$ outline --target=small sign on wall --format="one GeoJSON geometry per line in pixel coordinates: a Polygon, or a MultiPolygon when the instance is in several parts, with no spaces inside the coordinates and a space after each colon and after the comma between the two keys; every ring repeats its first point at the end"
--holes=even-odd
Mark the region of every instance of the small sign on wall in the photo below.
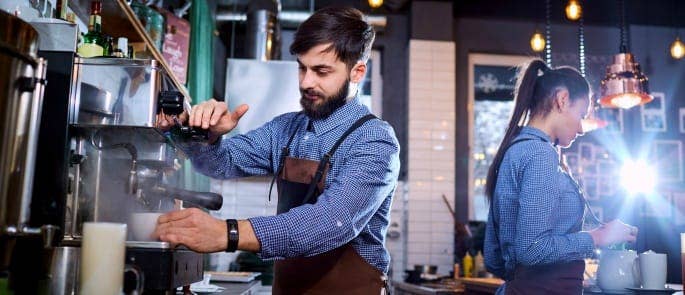
{"type": "Polygon", "coordinates": [[[178,17],[169,11],[161,10],[160,12],[164,15],[166,22],[166,27],[162,51],[163,56],[173,73],[178,79],[180,83],[185,84],[186,80],[188,64],[190,37],[190,24],[184,19],[178,17]]]}
{"type": "Polygon", "coordinates": [[[658,174],[658,180],[661,182],[678,182],[682,181],[682,145],[681,141],[675,140],[654,140],[650,149],[650,162],[653,163],[658,174]]]}
{"type": "Polygon", "coordinates": [[[665,110],[664,108],[665,98],[665,94],[661,92],[654,92],[650,94],[654,97],[654,100],[651,102],[641,106],[642,132],[664,132],[667,130],[665,110]]]}

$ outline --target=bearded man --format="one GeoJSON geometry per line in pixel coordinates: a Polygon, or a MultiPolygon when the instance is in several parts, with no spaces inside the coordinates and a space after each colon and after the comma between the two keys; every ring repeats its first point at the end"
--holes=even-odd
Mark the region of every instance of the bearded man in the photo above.
{"type": "Polygon", "coordinates": [[[209,129],[211,145],[188,146],[185,150],[197,170],[213,178],[226,179],[258,175],[273,175],[277,184],[278,196],[277,215],[256,217],[243,220],[219,220],[197,209],[186,209],[165,214],[159,218],[156,233],[161,240],[184,245],[193,250],[201,252],[234,251],[238,250],[254,252],[262,258],[276,260],[273,294],[380,294],[387,290],[386,279],[390,258],[384,243],[390,215],[390,208],[399,172],[399,145],[392,127],[374,116],[359,100],[357,89],[367,70],[366,65],[375,35],[373,28],[363,20],[362,12],[352,8],[325,8],[316,12],[299,27],[289,51],[298,58],[302,112],[285,113],[262,126],[245,134],[219,139],[234,128],[248,109],[246,104],[229,111],[225,103],[211,100],[193,107],[189,116],[189,125],[209,129]]]}

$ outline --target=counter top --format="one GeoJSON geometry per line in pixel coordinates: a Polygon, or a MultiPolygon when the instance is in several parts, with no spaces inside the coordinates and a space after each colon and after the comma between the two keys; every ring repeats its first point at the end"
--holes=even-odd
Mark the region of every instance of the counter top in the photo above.
{"type": "Polygon", "coordinates": [[[395,294],[402,295],[402,294],[423,295],[437,295],[460,294],[464,294],[464,290],[461,286],[457,284],[452,281],[452,283],[424,283],[420,285],[397,281],[393,281],[392,286],[395,294]]]}
{"type": "MultiPolygon", "coordinates": [[[[235,283],[229,282],[220,282],[212,281],[211,284],[225,288],[223,291],[210,293],[202,293],[196,292],[196,294],[226,295],[250,295],[257,294],[262,287],[261,281],[256,280],[249,282],[245,283],[239,282],[235,283]]],[[[177,291],[176,294],[184,294],[180,291],[177,291]]]]}

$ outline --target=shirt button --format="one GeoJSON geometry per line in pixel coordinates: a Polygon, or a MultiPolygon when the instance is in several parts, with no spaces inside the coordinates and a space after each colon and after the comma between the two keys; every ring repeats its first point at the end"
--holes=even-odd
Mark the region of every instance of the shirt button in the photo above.
{"type": "Polygon", "coordinates": [[[309,136],[307,135],[306,134],[303,138],[304,140],[308,140],[309,136]]]}
{"type": "Polygon", "coordinates": [[[341,221],[337,221],[336,224],[339,228],[340,227],[342,226],[342,222],[341,221]]]}

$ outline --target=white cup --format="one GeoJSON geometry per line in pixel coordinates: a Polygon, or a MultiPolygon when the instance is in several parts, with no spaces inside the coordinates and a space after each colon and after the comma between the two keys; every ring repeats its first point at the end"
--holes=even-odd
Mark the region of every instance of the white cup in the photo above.
{"type": "Polygon", "coordinates": [[[123,288],[124,266],[125,260],[126,224],[112,223],[87,222],[83,224],[83,231],[80,270],[80,294],[87,295],[93,294],[110,295],[121,295],[123,288]]]}
{"type": "Polygon", "coordinates": [[[639,264],[642,287],[643,289],[660,290],[665,288],[667,273],[667,254],[657,253],[650,250],[639,255],[639,264]]]}
{"type": "Polygon", "coordinates": [[[153,213],[131,213],[129,220],[129,228],[132,234],[133,240],[138,241],[157,241],[157,239],[153,236],[157,223],[158,218],[164,213],[155,212],[153,213]]]}

